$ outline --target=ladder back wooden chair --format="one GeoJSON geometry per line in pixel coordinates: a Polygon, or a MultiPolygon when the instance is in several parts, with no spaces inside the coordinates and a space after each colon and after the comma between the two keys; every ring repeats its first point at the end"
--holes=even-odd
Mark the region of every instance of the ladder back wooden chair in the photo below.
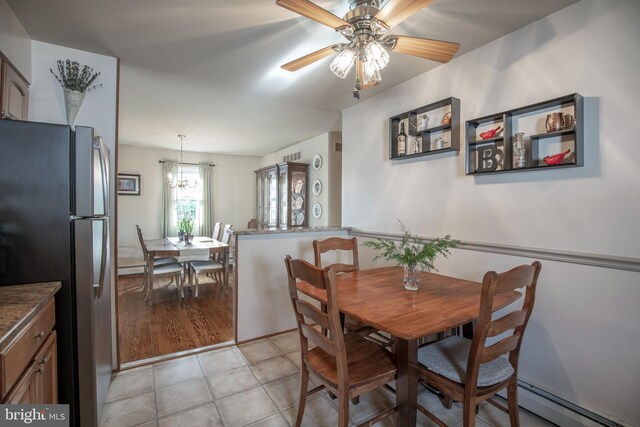
{"type": "Polygon", "coordinates": [[[142,287],[145,299],[151,306],[151,297],[153,290],[153,282],[156,277],[171,277],[171,283],[175,282],[181,298],[185,298],[183,289],[184,281],[184,266],[173,257],[168,257],[156,258],[150,261],[149,256],[143,237],[141,229],[138,224],[136,226],[137,233],[143,254],[144,260],[143,286],[142,287]],[[153,262],[154,267],[153,272],[153,277],[149,277],[149,262],[153,262]]]}
{"type": "MultiPolygon", "coordinates": [[[[198,261],[192,261],[189,263],[190,275],[190,280],[189,285],[190,289],[195,283],[195,291],[194,296],[198,297],[199,280],[200,274],[210,275],[218,283],[223,282],[223,274],[225,269],[224,258],[224,254],[219,254],[216,258],[208,260],[198,261]]],[[[226,224],[223,230],[221,240],[222,243],[229,244],[232,233],[232,225],[226,224]]],[[[229,289],[225,288],[225,292],[229,289]]]]}
{"type": "MultiPolygon", "coordinates": [[[[352,264],[340,263],[336,263],[328,265],[324,265],[324,267],[332,267],[336,273],[342,273],[355,271],[359,270],[358,243],[355,237],[347,239],[347,238],[332,237],[321,241],[315,240],[313,242],[315,266],[323,268],[322,258],[322,254],[329,252],[340,251],[351,252],[352,264]]],[[[342,323],[347,330],[353,332],[357,332],[380,345],[389,346],[394,343],[391,339],[381,334],[375,329],[349,316],[345,316],[341,314],[342,323]]]]}
{"type": "MultiPolygon", "coordinates": [[[[487,272],[484,276],[482,284],[480,308],[477,324],[472,340],[457,336],[452,336],[418,349],[418,373],[421,380],[442,392],[445,397],[445,406],[450,409],[452,398],[463,404],[464,427],[471,427],[475,425],[476,406],[485,400],[509,414],[511,427],[519,426],[517,394],[517,377],[519,353],[524,333],[533,308],[537,281],[541,268],[541,263],[536,261],[529,265],[522,265],[503,273],[487,272]],[[496,320],[492,320],[493,297],[499,293],[512,291],[523,288],[524,301],[521,309],[509,313],[496,320]],[[496,393],[507,387],[508,408],[491,399],[496,393]],[[497,342],[486,347],[487,338],[501,335],[509,331],[513,331],[497,342]]],[[[445,426],[444,422],[418,404],[418,409],[440,426],[445,426]]]]}
{"type": "MultiPolygon", "coordinates": [[[[350,399],[385,385],[396,378],[397,372],[393,354],[355,333],[344,334],[339,318],[338,299],[335,281],[335,272],[334,268],[320,269],[303,260],[293,260],[290,256],[286,256],[285,261],[288,277],[288,287],[298,327],[301,353],[300,392],[297,416],[295,426],[299,427],[302,423],[307,396],[325,388],[338,397],[338,427],[345,427],[349,425],[349,403],[350,399]],[[327,313],[323,312],[307,300],[300,297],[300,286],[310,286],[326,291],[327,313]],[[307,391],[310,371],[316,375],[322,385],[307,391]],[[313,326],[318,325],[330,332],[326,336],[313,326]],[[314,348],[310,350],[310,344],[316,344],[314,348]]],[[[369,426],[397,412],[397,407],[382,412],[360,424],[369,426]]]]}

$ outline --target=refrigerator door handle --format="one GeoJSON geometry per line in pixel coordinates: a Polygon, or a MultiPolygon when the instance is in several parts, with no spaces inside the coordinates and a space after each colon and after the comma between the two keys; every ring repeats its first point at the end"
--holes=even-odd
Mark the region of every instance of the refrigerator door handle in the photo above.
{"type": "Polygon", "coordinates": [[[104,214],[108,216],[109,210],[109,204],[110,200],[109,189],[109,155],[107,151],[106,146],[103,140],[99,136],[94,139],[94,148],[98,149],[99,154],[102,179],[103,198],[104,204],[104,214]]]}
{"type": "Polygon", "coordinates": [[[109,235],[109,221],[108,217],[94,219],[102,222],[102,248],[101,257],[100,272],[98,282],[93,284],[95,298],[97,299],[101,298],[104,290],[107,279],[107,265],[109,249],[108,243],[109,235]]]}

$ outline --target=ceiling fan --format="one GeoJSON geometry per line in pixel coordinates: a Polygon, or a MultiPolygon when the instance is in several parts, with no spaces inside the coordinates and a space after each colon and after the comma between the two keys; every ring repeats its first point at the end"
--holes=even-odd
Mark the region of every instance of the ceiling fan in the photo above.
{"type": "Polygon", "coordinates": [[[459,43],[447,42],[415,37],[386,34],[389,29],[397,25],[429,4],[433,0],[388,0],[384,7],[380,8],[382,0],[350,0],[350,9],[342,19],[308,0],[277,0],[276,4],[332,28],[345,37],[348,42],[335,44],[316,51],[285,64],[281,68],[293,72],[337,52],[337,57],[332,61],[330,68],[339,78],[346,78],[355,63],[356,67],[356,89],[353,96],[359,97],[359,90],[373,87],[381,81],[380,71],[389,63],[389,50],[443,63],[450,61],[460,47],[459,43]]]}

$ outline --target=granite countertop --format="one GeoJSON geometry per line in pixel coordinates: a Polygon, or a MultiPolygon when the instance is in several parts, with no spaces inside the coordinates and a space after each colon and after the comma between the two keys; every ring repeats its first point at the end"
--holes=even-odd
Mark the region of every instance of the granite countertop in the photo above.
{"type": "Polygon", "coordinates": [[[46,282],[42,283],[38,283],[8,286],[0,286],[0,350],[4,349],[21,330],[26,325],[29,323],[36,313],[61,287],[61,282],[46,282]]]}
{"type": "Polygon", "coordinates": [[[351,228],[346,227],[334,226],[327,226],[323,227],[281,227],[259,228],[254,229],[232,230],[233,234],[238,235],[251,235],[272,234],[295,233],[315,232],[336,231],[347,231],[351,228]]]}

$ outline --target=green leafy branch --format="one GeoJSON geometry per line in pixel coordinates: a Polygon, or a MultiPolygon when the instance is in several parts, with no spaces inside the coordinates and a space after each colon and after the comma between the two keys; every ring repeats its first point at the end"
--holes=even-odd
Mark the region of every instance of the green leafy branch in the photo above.
{"type": "Polygon", "coordinates": [[[191,217],[185,216],[178,222],[178,226],[179,230],[190,236],[192,234],[194,226],[194,221],[191,217]]]}
{"type": "Polygon", "coordinates": [[[376,239],[376,241],[365,241],[363,245],[380,252],[373,260],[383,259],[396,262],[399,265],[414,268],[418,266],[425,271],[435,270],[434,262],[438,255],[443,255],[446,259],[450,253],[450,249],[456,248],[460,246],[460,241],[451,239],[450,235],[440,238],[429,240],[414,236],[410,232],[402,222],[398,221],[402,231],[402,236],[400,242],[396,242],[388,239],[376,239]]]}

